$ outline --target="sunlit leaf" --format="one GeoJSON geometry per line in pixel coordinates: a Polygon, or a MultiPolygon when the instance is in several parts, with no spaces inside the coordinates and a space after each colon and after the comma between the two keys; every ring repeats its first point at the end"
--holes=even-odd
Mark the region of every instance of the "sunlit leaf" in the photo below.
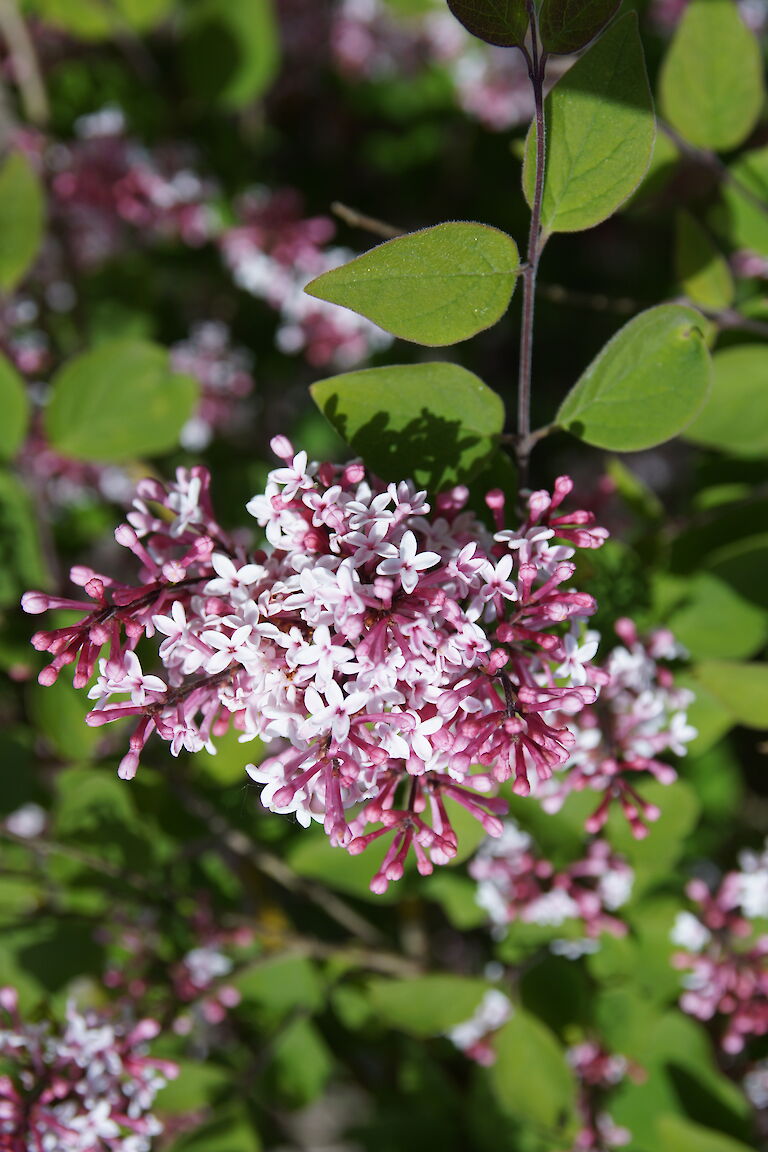
{"type": "Polygon", "coordinates": [[[430,347],[461,342],[496,323],[508,308],[520,263],[516,243],[505,233],[485,225],[463,222],[443,224],[387,241],[342,266],[323,274],[306,287],[307,294],[356,311],[395,335],[430,347]]]}
{"type": "Polygon", "coordinates": [[[45,213],[43,193],[39,178],[25,156],[19,152],[11,152],[0,167],[0,291],[8,292],[14,289],[28,271],[36,256],[43,236],[45,213]]]}
{"type": "Polygon", "coordinates": [[[713,378],[711,392],[704,406],[685,431],[685,438],[697,443],[739,456],[756,457],[768,456],[768,347],[760,343],[720,349],[713,357],[713,378]]]}
{"type": "Polygon", "coordinates": [[[693,304],[714,311],[726,308],[732,303],[735,289],[733,279],[726,260],[716,247],[708,234],[690,213],[680,211],[677,218],[675,257],[677,278],[685,294],[693,304]]]}

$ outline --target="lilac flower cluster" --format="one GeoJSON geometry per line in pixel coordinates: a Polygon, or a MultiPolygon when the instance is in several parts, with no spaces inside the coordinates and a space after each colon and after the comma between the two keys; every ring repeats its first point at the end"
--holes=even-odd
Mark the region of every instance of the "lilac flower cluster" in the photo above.
{"type": "Polygon", "coordinates": [[[7,1070],[0,1078],[0,1147],[7,1152],[149,1152],[154,1137],[163,1129],[151,1110],[157,1093],[178,1071],[174,1064],[147,1056],[147,1042],[159,1033],[159,1025],[149,1018],[127,1027],[93,1011],[82,1013],[69,1004],[64,1029],[56,1033],[50,1024],[28,1024],[21,1017],[14,988],[0,988],[0,1055],[7,1070]]]}
{"type": "Polygon", "coordinates": [[[607,821],[612,804],[618,803],[636,838],[640,839],[648,835],[647,823],[658,819],[659,808],[645,800],[634,786],[639,774],[648,774],[664,785],[676,780],[676,770],[659,758],[671,752],[681,757],[696,733],[687,721],[686,710],[694,696],[689,690],[676,686],[669,663],[686,655],[669,631],[662,628],[641,639],[633,623],[626,618],[617,622],[616,630],[623,643],[614,647],[601,667],[589,663],[597,648],[598,633],[588,633],[584,640],[570,638],[570,645],[579,666],[586,667],[585,680],[600,689],[595,704],[580,711],[571,723],[576,739],[563,773],[546,784],[540,794],[545,811],[556,812],[570,793],[587,789],[603,794],[601,802],[586,824],[587,831],[597,834],[607,821]]]}
{"type": "Polygon", "coordinates": [[[244,348],[232,346],[230,329],[222,321],[206,321],[193,326],[187,338],[173,345],[170,350],[171,362],[174,370],[191,375],[199,381],[201,388],[200,402],[197,411],[181,431],[181,443],[188,451],[196,451],[207,447],[215,431],[225,432],[231,428],[238,410],[238,402],[253,391],[252,357],[244,348]]]}
{"type": "Polygon", "coordinates": [[[469,867],[470,874],[478,883],[476,902],[486,910],[493,926],[500,934],[513,921],[555,927],[574,922],[581,926],[582,940],[560,940],[554,942],[554,951],[572,958],[592,949],[591,944],[604,930],[618,936],[626,933],[626,925],[612,914],[629,899],[634,879],[633,871],[624,859],[614,854],[605,841],[594,841],[589,846],[585,858],[559,871],[537,852],[530,836],[511,820],[506,820],[498,839],[484,841],[469,867]]]}
{"type": "Polygon", "coordinates": [[[695,878],[687,887],[687,893],[696,910],[678,914],[672,933],[672,941],[680,950],[673,954],[673,965],[685,973],[680,1005],[686,1013],[706,1021],[716,1019],[720,1026],[720,1046],[729,1054],[740,1053],[750,1038],[768,1035],[768,933],[765,928],[768,917],[768,842],[762,853],[742,852],[739,857],[740,868],[726,874],[713,893],[704,881],[695,878]]]}
{"type": "MultiPolygon", "coordinates": [[[[497,526],[493,534],[466,507],[469,492],[460,486],[438,496],[435,511],[411,482],[377,484],[361,465],[312,464],[282,436],[272,446],[284,463],[247,507],[265,531],[269,549],[249,553],[215,521],[205,469],[179,470],[175,485],[144,480],[127,522],[115,536],[140,559],[142,584],[133,588],[79,566],[71,574],[94,604],[77,623],[34,635],[33,644],[54,658],[39,679],[49,685],[66,665],[76,663],[74,683],[85,688],[99,664],[88,722],[96,726],[131,716],[137,721],[119,775],[130,779],[149,735],[157,731],[174,753],[214,748],[212,740],[233,722],[244,737],[278,742],[274,755],[247,771],[263,787],[262,802],[275,812],[292,813],[303,826],[321,820],[332,842],[356,855],[384,834],[393,838],[371,888],[379,892],[401,876],[411,848],[423,875],[455,856],[457,843],[446,802],[462,805],[493,835],[500,835],[505,801],[488,793],[510,777],[515,791],[524,795],[569,759],[576,737],[556,715],[594,702],[596,691],[569,640],[595,606],[590,595],[570,589],[574,548],[598,548],[606,537],[589,512],[562,512],[572,482],[561,476],[552,493],[533,492],[523,524],[506,528],[502,492],[487,494],[497,526]],[[135,649],[141,636],[158,637],[162,676],[144,672],[135,649]]],[[[23,597],[24,610],[85,609],[82,602],[31,591],[23,597]]]]}

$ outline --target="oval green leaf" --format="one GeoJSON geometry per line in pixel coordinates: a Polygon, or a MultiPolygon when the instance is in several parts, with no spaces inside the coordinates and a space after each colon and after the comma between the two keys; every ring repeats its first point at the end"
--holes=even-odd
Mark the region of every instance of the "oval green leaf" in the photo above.
{"type": "Polygon", "coordinates": [[[505,47],[520,46],[524,44],[529,28],[529,19],[525,0],[448,0],[448,6],[452,13],[472,34],[488,43],[505,47]]]}
{"type": "MultiPolygon", "coordinates": [[[[655,136],[655,118],[635,12],[616,21],[558,82],[545,102],[546,143],[546,168],[541,223],[545,233],[581,231],[592,227],[609,217],[637,188],[649,167],[655,136]]],[[[534,123],[527,137],[522,185],[528,202],[532,205],[535,177],[536,131],[534,123]]]]}
{"type": "Polygon", "coordinates": [[[713,382],[711,394],[701,411],[685,431],[685,439],[741,457],[758,457],[768,455],[768,346],[756,344],[725,348],[713,356],[713,382]]]}
{"type": "Polygon", "coordinates": [[[704,402],[710,387],[711,365],[703,334],[706,321],[693,309],[677,305],[661,305],[637,315],[608,342],[563,401],[556,418],[561,427],[593,446],[619,451],[636,451],[652,447],[676,436],[689,424],[704,402]]]}
{"type": "Polygon", "coordinates": [[[172,372],[166,350],[147,341],[120,340],[102,344],[68,362],[53,378],[50,401],[45,411],[45,429],[52,446],[64,455],[86,460],[112,462],[161,453],[176,446],[182,428],[192,414],[198,399],[199,385],[193,378],[172,372]]]}
{"type": "Polygon", "coordinates": [[[685,294],[692,304],[710,310],[715,311],[729,307],[733,301],[735,290],[734,282],[727,262],[708,234],[693,216],[681,210],[677,218],[675,253],[676,276],[685,294]]]}
{"type": "Polygon", "coordinates": [[[312,281],[305,290],[310,295],[358,312],[394,335],[427,346],[441,346],[463,341],[496,323],[508,308],[520,264],[516,243],[506,233],[486,225],[454,221],[389,240],[339,268],[331,270],[312,281]]]}
{"type": "Polygon", "coordinates": [[[362,456],[372,471],[388,482],[409,477],[433,492],[457,483],[465,483],[493,459],[505,421],[502,400],[475,375],[458,366],[439,362],[362,370],[319,381],[310,388],[315,403],[346,442],[362,456]]]}
{"type": "Polygon", "coordinates": [[[663,114],[685,140],[697,147],[719,151],[734,149],[747,138],[759,118],[764,98],[764,86],[760,47],[755,35],[746,27],[733,0],[692,0],[685,10],[662,66],[659,93],[663,114]]]}
{"type": "Polygon", "coordinates": [[[0,424],[0,459],[9,460],[15,455],[24,439],[29,421],[29,402],[24,382],[8,359],[0,354],[0,410],[2,417],[0,424]]]}
{"type": "Polygon", "coordinates": [[[579,50],[588,44],[608,23],[620,6],[620,0],[542,0],[539,16],[539,32],[545,51],[554,54],[568,54],[579,50]]]}
{"type": "Polygon", "coordinates": [[[0,170],[0,290],[6,293],[14,289],[28,271],[35,258],[43,236],[45,214],[43,192],[39,178],[24,155],[19,152],[13,152],[7,157],[0,170]]]}
{"type": "Polygon", "coordinates": [[[713,660],[701,662],[694,670],[695,677],[731,714],[736,722],[748,727],[763,730],[768,728],[768,664],[713,660]]]}

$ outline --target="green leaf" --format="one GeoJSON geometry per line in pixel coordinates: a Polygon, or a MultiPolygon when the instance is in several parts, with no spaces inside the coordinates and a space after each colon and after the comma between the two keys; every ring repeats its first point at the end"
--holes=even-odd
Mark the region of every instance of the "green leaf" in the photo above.
{"type": "Polygon", "coordinates": [[[481,224],[457,222],[442,224],[387,241],[346,264],[314,279],[305,290],[307,294],[356,311],[396,336],[428,346],[448,345],[462,341],[495,324],[508,308],[520,264],[516,243],[504,232],[481,224]]]}
{"type": "Polygon", "coordinates": [[[273,1058],[269,1071],[280,1097],[295,1107],[304,1107],[322,1093],[334,1069],[333,1056],[316,1026],[307,1019],[295,1019],[281,1031],[272,1048],[273,1058]]]}
{"type": "Polygon", "coordinates": [[[434,973],[427,975],[402,979],[372,979],[368,985],[372,1014],[380,1023],[418,1037],[439,1036],[472,1017],[489,988],[488,983],[480,979],[446,974],[434,973]]]}
{"type": "Polygon", "coordinates": [[[687,212],[680,211],[677,217],[675,258],[676,262],[676,275],[686,296],[693,304],[706,309],[715,311],[729,307],[733,301],[735,289],[732,275],[725,259],[696,219],[687,212]]]}
{"type": "Polygon", "coordinates": [[[658,1152],[751,1152],[748,1146],[720,1132],[705,1128],[679,1116],[667,1114],[659,1117],[657,1127],[659,1139],[658,1152]]]}
{"type": "MultiPolygon", "coordinates": [[[[545,233],[583,231],[608,218],[638,187],[650,164],[655,134],[655,120],[635,12],[617,20],[555,85],[545,103],[546,141],[546,165],[541,223],[545,233]]],[[[522,183],[529,206],[533,201],[535,179],[536,129],[533,123],[526,142],[522,183]]]]}
{"type": "Polygon", "coordinates": [[[529,20],[525,0],[448,0],[448,7],[456,18],[474,35],[488,43],[506,47],[524,45],[529,28],[529,20]]]}
{"type": "Polygon", "coordinates": [[[715,212],[713,222],[734,248],[744,248],[768,258],[768,212],[765,207],[768,200],[768,146],[745,153],[727,167],[733,179],[723,182],[721,194],[724,202],[724,211],[715,212]]]}
{"type": "Polygon", "coordinates": [[[313,1012],[321,1008],[324,1000],[321,982],[315,965],[303,956],[290,956],[259,961],[236,974],[228,981],[241,993],[244,1008],[254,1006],[260,1028],[274,1028],[290,1014],[298,1011],[313,1012]]]}
{"type": "Polygon", "coordinates": [[[743,142],[755,126],[760,115],[764,96],[761,54],[757,39],[745,25],[733,0],[693,0],[685,9],[663,64],[660,75],[660,101],[664,115],[683,138],[696,147],[718,151],[730,150],[743,142]]]}
{"type": "Polygon", "coordinates": [[[192,414],[198,399],[199,385],[192,377],[172,373],[167,350],[145,341],[122,340],[101,344],[69,361],[53,378],[50,401],[45,411],[45,429],[53,447],[64,455],[87,460],[112,462],[161,453],[176,446],[182,428],[192,414]]]}
{"type": "Polygon", "coordinates": [[[563,401],[556,418],[558,424],[579,438],[595,446],[620,451],[637,451],[665,442],[680,433],[695,416],[709,392],[711,371],[710,360],[703,336],[706,321],[694,310],[680,305],[660,305],[636,316],[609,341],[585,371],[563,401]]]}
{"type": "Polygon", "coordinates": [[[710,750],[734,726],[735,721],[730,710],[689,673],[681,673],[676,679],[676,683],[681,687],[687,688],[694,693],[694,698],[687,710],[688,723],[697,731],[697,736],[687,747],[689,755],[698,756],[710,750]]]}
{"type": "Polygon", "coordinates": [[[737,722],[749,728],[768,729],[768,663],[746,663],[713,660],[699,663],[694,670],[694,676],[732,715],[737,722]]]}
{"type": "Polygon", "coordinates": [[[224,1069],[208,1061],[204,1063],[196,1061],[173,1059],[179,1068],[179,1076],[161,1089],[156,1098],[156,1110],[162,1114],[192,1114],[209,1104],[214,1097],[226,1088],[230,1078],[224,1069]]]}
{"type": "Polygon", "coordinates": [[[571,1120],[575,1104],[575,1083],[563,1051],[550,1031],[533,1016],[521,1011],[516,1012],[499,1031],[493,1043],[498,1057],[488,1072],[496,1100],[504,1113],[552,1132],[562,1132],[571,1120]]]}
{"type": "Polygon", "coordinates": [[[502,399],[473,374],[456,365],[440,362],[361,370],[317,382],[310,388],[314,401],[337,431],[383,480],[394,481],[410,477],[433,492],[466,481],[492,461],[505,420],[502,399]]]}
{"type": "Polygon", "coordinates": [[[0,470],[0,608],[16,603],[23,592],[32,587],[48,587],[50,578],[45,563],[38,533],[39,518],[28,489],[11,473],[0,470]]]}
{"type": "Polygon", "coordinates": [[[0,353],[0,410],[2,414],[2,423],[0,423],[0,459],[11,459],[17,452],[25,437],[29,420],[29,402],[24,382],[8,359],[0,353]]]}
{"type": "Polygon", "coordinates": [[[169,15],[175,0],[110,0],[109,4],[101,0],[34,0],[33,6],[43,19],[63,30],[85,39],[97,40],[129,30],[138,31],[148,31],[169,15]]]}
{"type": "Polygon", "coordinates": [[[43,192],[39,178],[24,155],[19,152],[12,152],[5,160],[0,171],[0,292],[11,292],[27,273],[37,254],[43,235],[45,216],[43,192]]]}
{"type": "Polygon", "coordinates": [[[197,98],[206,102],[213,101],[228,109],[239,109],[263,96],[276,76],[279,64],[279,45],[277,25],[272,0],[203,0],[190,8],[182,48],[182,60],[189,87],[197,98]]]}
{"type": "Polygon", "coordinates": [[[650,824],[647,838],[640,840],[635,839],[622,812],[616,809],[611,813],[607,827],[608,839],[617,852],[626,857],[636,873],[632,896],[633,900],[655,883],[667,875],[685,850],[687,838],[695,826],[700,812],[700,806],[693,788],[682,779],[668,785],[663,785],[653,780],[639,786],[638,790],[644,800],[658,807],[661,813],[657,821],[650,824]]]}
{"type": "Polygon", "coordinates": [[[567,54],[578,51],[590,42],[607,24],[619,8],[620,0],[542,0],[539,16],[539,31],[544,48],[548,53],[567,54]]]}
{"type": "Polygon", "coordinates": [[[686,579],[672,578],[680,593],[677,605],[667,617],[666,623],[694,659],[721,658],[741,659],[749,657],[760,650],[768,637],[768,613],[750,603],[720,579],[708,572],[703,572],[686,579]]]}
{"type": "MultiPolygon", "coordinates": [[[[401,897],[397,890],[398,885],[391,885],[383,894],[374,894],[370,889],[371,879],[380,866],[390,844],[389,837],[381,837],[358,856],[350,856],[345,851],[331,845],[326,835],[319,829],[310,829],[298,836],[288,852],[288,862],[294,872],[301,876],[319,881],[336,890],[376,904],[397,902],[401,897]]],[[[410,859],[406,864],[406,875],[411,865],[410,859]]]]}
{"type": "Polygon", "coordinates": [[[707,567],[715,575],[725,582],[739,595],[764,611],[768,611],[768,532],[725,545],[711,554],[707,561],[707,567]]]}
{"type": "Polygon", "coordinates": [[[263,1146],[242,1104],[220,1108],[213,1117],[205,1121],[202,1126],[174,1141],[168,1152],[230,1152],[260,1152],[263,1146]]]}
{"type": "Polygon", "coordinates": [[[713,382],[710,396],[700,412],[685,431],[685,438],[738,456],[753,457],[768,456],[768,346],[757,344],[729,347],[715,353],[713,360],[713,382]]]}
{"type": "Polygon", "coordinates": [[[52,686],[45,687],[35,683],[29,686],[29,705],[36,729],[45,739],[59,758],[65,761],[88,760],[93,756],[96,748],[104,738],[103,730],[88,727],[84,718],[93,705],[85,692],[75,690],[64,673],[52,686]]]}

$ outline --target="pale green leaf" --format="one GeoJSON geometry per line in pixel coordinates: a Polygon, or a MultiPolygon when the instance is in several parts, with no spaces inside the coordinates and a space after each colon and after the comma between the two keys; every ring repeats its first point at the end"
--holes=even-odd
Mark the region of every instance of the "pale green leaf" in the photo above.
{"type": "Polygon", "coordinates": [[[45,411],[45,430],[53,447],[64,455],[92,461],[121,461],[145,455],[154,455],[171,449],[177,444],[181,430],[193,412],[199,393],[199,385],[193,378],[172,372],[166,350],[145,341],[121,340],[102,344],[70,360],[53,378],[50,401],[45,411]]]}
{"type": "Polygon", "coordinates": [[[713,221],[718,229],[734,247],[746,249],[768,258],[768,147],[762,147],[745,153],[728,166],[732,179],[723,181],[722,192],[724,208],[713,213],[713,221]]]}
{"type": "Polygon", "coordinates": [[[661,305],[637,315],[613,337],[588,367],[563,401],[556,418],[558,425],[594,446],[620,451],[638,451],[661,443],[681,433],[701,407],[710,389],[711,365],[703,334],[706,321],[694,310],[680,305],[661,305]]]}
{"type": "MultiPolygon", "coordinates": [[[[581,231],[592,227],[609,217],[638,187],[650,164],[655,134],[655,119],[635,13],[630,13],[616,21],[555,86],[545,102],[546,164],[541,223],[545,233],[581,231]]],[[[532,125],[526,144],[523,185],[528,203],[532,205],[535,180],[536,128],[532,125]]]]}
{"type": "Polygon", "coordinates": [[[675,257],[676,275],[686,296],[693,304],[706,309],[715,311],[729,307],[733,301],[735,286],[727,261],[718,250],[707,233],[690,213],[680,211],[677,218],[675,257]]]}
{"type": "Polygon", "coordinates": [[[507,310],[515,285],[519,264],[517,245],[505,232],[480,224],[453,221],[387,241],[344,265],[325,273],[311,282],[305,290],[310,295],[360,313],[396,336],[428,346],[448,345],[462,341],[495,324],[507,310]]]}
{"type": "Polygon", "coordinates": [[[31,6],[41,18],[64,31],[89,40],[97,40],[128,31],[148,31],[168,16],[174,4],[174,0],[76,0],[33,0],[31,6]]]}
{"type": "Polygon", "coordinates": [[[37,254],[43,235],[45,216],[43,192],[39,178],[24,155],[19,152],[12,152],[5,160],[0,171],[0,291],[9,292],[14,289],[27,273],[37,254]]]}
{"type": "Polygon", "coordinates": [[[685,849],[688,837],[695,826],[700,812],[700,805],[693,789],[685,780],[679,780],[666,785],[653,780],[640,784],[638,790],[644,800],[660,810],[660,818],[650,823],[647,837],[639,840],[635,838],[625,817],[617,806],[611,813],[607,827],[607,837],[615,849],[626,858],[635,870],[634,899],[670,871],[685,849]]]}
{"type": "Polygon", "coordinates": [[[721,1132],[706,1128],[683,1117],[671,1114],[658,1116],[657,1127],[659,1142],[657,1146],[659,1152],[750,1152],[749,1146],[721,1132]]]}
{"type": "Polygon", "coordinates": [[[694,670],[694,676],[732,715],[735,721],[749,728],[768,729],[768,663],[742,663],[733,661],[713,660],[699,663],[694,670]]]}
{"type": "Polygon", "coordinates": [[[440,362],[360,370],[317,382],[310,388],[316,404],[346,442],[363,457],[371,470],[386,481],[409,477],[433,491],[469,480],[493,459],[504,424],[504,410],[501,398],[473,374],[456,365],[440,362]]]}
{"type": "Polygon", "coordinates": [[[0,459],[11,459],[19,449],[25,436],[29,419],[29,402],[24,382],[8,359],[0,353],[0,410],[2,417],[0,424],[0,459]]]}
{"type": "Polygon", "coordinates": [[[760,48],[756,37],[744,24],[737,5],[730,0],[693,0],[685,9],[662,66],[660,77],[660,100],[663,114],[686,141],[697,147],[719,151],[730,150],[743,142],[753,129],[759,117],[764,97],[763,69],[760,48]]]}
{"type": "Polygon", "coordinates": [[[512,1118],[536,1125],[552,1134],[566,1130],[572,1118],[575,1104],[575,1083],[564,1053],[551,1032],[535,1017],[518,1009],[496,1035],[493,1043],[498,1057],[487,1073],[500,1110],[512,1118]]]}
{"type": "Polygon", "coordinates": [[[722,658],[731,659],[745,659],[760,650],[768,637],[768,613],[741,596],[725,582],[708,572],[700,572],[688,578],[675,579],[679,594],[677,606],[667,617],[666,623],[694,659],[722,658]]]}
{"type": "Polygon", "coordinates": [[[759,343],[726,348],[715,353],[713,360],[713,381],[710,396],[699,413],[685,431],[685,438],[697,443],[739,456],[754,457],[768,456],[768,347],[759,343]]]}
{"type": "Polygon", "coordinates": [[[433,973],[427,975],[401,979],[372,979],[368,985],[373,1018],[385,1025],[421,1037],[442,1035],[474,1015],[490,985],[480,979],[448,974],[433,973]]]}

